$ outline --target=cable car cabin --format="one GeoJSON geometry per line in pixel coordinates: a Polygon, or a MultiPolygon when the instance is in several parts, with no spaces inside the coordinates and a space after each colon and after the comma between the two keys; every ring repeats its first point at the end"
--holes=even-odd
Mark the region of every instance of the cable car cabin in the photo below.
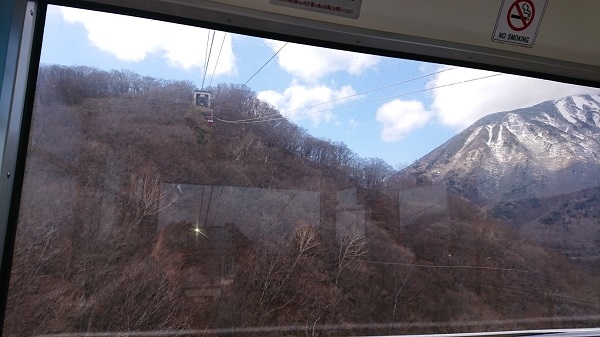
{"type": "Polygon", "coordinates": [[[193,92],[193,104],[196,106],[202,106],[208,108],[210,108],[211,98],[211,92],[202,90],[195,89],[193,92]]]}
{"type": "Polygon", "coordinates": [[[195,89],[193,92],[193,105],[201,108],[199,109],[205,117],[208,124],[214,124],[214,117],[211,108],[211,92],[202,90],[195,89]]]}

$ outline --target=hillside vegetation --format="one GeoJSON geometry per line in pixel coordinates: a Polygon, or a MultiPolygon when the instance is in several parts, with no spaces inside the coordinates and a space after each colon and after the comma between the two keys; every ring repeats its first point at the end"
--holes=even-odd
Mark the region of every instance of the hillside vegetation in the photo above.
{"type": "Polygon", "coordinates": [[[316,138],[284,118],[245,86],[224,83],[212,88],[215,124],[206,124],[206,110],[192,105],[192,83],[159,80],[124,71],[107,72],[89,68],[45,65],[39,73],[4,333],[10,337],[72,332],[195,330],[197,334],[291,335],[295,336],[425,333],[597,325],[600,302],[600,277],[592,270],[579,268],[563,255],[545,249],[504,222],[494,220],[470,201],[418,177],[400,178],[388,164],[377,158],[360,158],[344,144],[316,138]],[[230,122],[270,115],[269,122],[255,123],[230,122]],[[421,197],[435,190],[434,201],[421,197]]]}

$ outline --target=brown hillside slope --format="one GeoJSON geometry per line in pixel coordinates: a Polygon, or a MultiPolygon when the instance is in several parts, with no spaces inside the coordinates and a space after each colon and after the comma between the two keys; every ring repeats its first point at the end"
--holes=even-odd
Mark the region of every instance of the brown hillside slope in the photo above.
{"type": "MultiPolygon", "coordinates": [[[[343,145],[313,138],[287,120],[251,125],[216,123],[210,126],[191,104],[189,84],[146,79],[146,88],[117,91],[90,90],[112,74],[90,69],[48,67],[42,68],[35,107],[5,327],[8,337],[63,332],[137,331],[194,329],[245,334],[334,335],[467,331],[591,325],[600,305],[600,279],[577,269],[568,259],[549,251],[498,222],[488,220],[478,208],[458,196],[444,194],[443,207],[430,208],[431,200],[417,199],[425,186],[388,180],[392,170],[378,159],[360,159],[343,145]],[[77,79],[78,94],[68,90],[77,79]]],[[[275,112],[245,87],[222,85],[214,89],[214,115],[228,121],[275,112]]]]}

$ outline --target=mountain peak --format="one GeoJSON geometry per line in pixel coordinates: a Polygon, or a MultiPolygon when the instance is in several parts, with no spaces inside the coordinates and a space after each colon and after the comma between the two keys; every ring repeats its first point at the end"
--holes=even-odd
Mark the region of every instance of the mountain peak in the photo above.
{"type": "Polygon", "coordinates": [[[555,106],[562,116],[569,122],[573,124],[580,122],[591,124],[600,127],[600,114],[597,112],[600,111],[600,95],[578,95],[576,96],[570,96],[560,99],[554,101],[555,106]]]}
{"type": "MultiPolygon", "coordinates": [[[[583,165],[594,171],[600,169],[600,95],[577,95],[540,103],[531,107],[496,113],[484,117],[418,161],[426,170],[426,175],[433,181],[444,182],[462,194],[479,203],[487,203],[520,186],[551,177],[574,165],[583,165]]],[[[592,181],[585,181],[586,185],[592,181]]]]}

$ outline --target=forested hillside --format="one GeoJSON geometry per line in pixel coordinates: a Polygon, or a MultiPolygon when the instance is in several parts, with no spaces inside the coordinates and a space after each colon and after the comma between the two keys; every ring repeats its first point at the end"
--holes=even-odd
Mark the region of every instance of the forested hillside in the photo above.
{"type": "Polygon", "coordinates": [[[344,144],[316,138],[283,117],[247,87],[225,83],[211,89],[215,124],[206,123],[207,110],[193,105],[191,83],[159,80],[124,71],[108,72],[90,68],[46,65],[39,72],[4,332],[8,337],[74,332],[135,331],[186,331],[193,335],[287,335],[294,336],[427,333],[598,325],[600,302],[600,277],[594,270],[579,268],[563,255],[547,249],[515,230],[512,224],[491,219],[477,206],[421,175],[397,175],[387,163],[377,158],[360,158],[344,144]],[[266,122],[250,122],[267,115],[266,122]]]}

